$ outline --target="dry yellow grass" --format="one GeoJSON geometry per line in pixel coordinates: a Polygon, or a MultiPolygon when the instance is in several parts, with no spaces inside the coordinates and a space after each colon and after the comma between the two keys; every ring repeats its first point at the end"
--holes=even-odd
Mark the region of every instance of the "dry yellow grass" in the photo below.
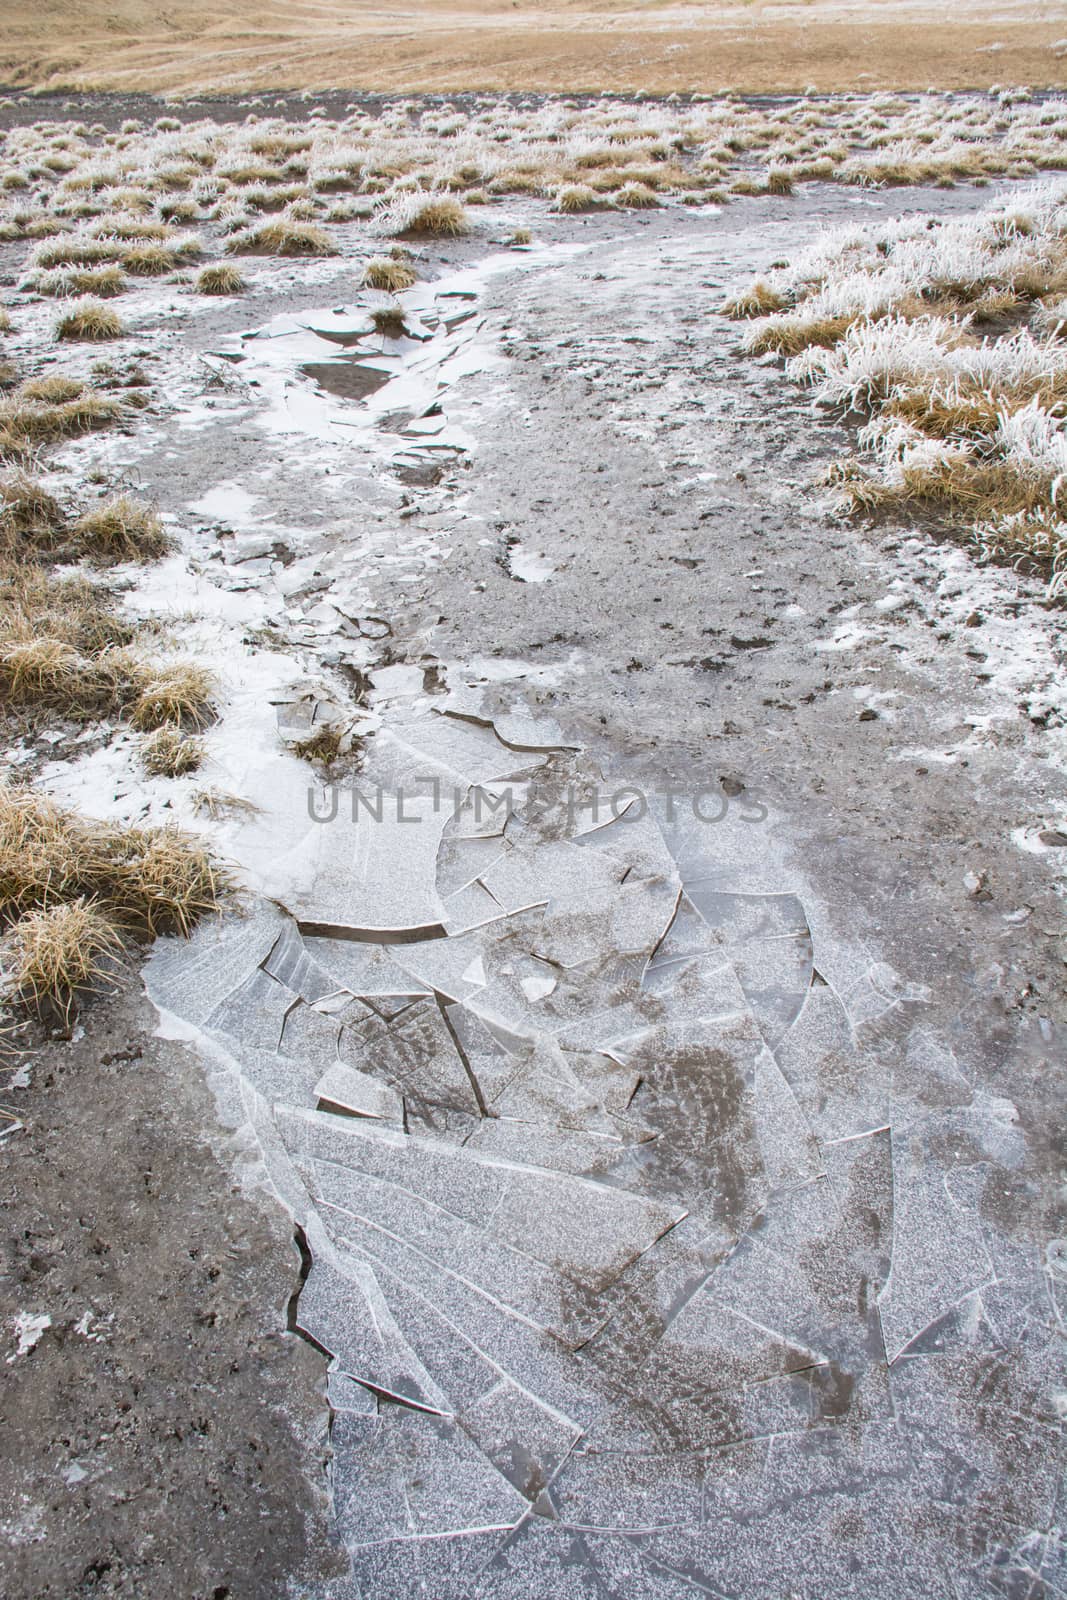
{"type": "Polygon", "coordinates": [[[142,242],[125,251],[121,258],[122,266],[129,275],[136,277],[147,277],[162,276],[175,270],[178,264],[179,258],[175,252],[160,243],[148,243],[142,242]]]}
{"type": "Polygon", "coordinates": [[[832,348],[859,318],[854,314],[844,314],[837,316],[809,316],[799,313],[792,316],[775,317],[764,325],[757,325],[745,336],[744,347],[750,354],[757,355],[772,352],[788,357],[813,347],[832,348]]]}
{"type": "Polygon", "coordinates": [[[192,662],[180,662],[167,666],[148,670],[129,716],[134,726],[143,731],[149,731],[168,726],[201,728],[209,722],[213,714],[211,699],[215,685],[213,675],[206,669],[192,662]]]}
{"type": "Polygon", "coordinates": [[[448,198],[431,198],[416,208],[396,231],[402,237],[458,237],[470,232],[470,224],[463,207],[458,201],[448,198]]]}
{"type": "Polygon", "coordinates": [[[1026,471],[1008,461],[976,462],[972,460],[946,458],[929,465],[908,465],[902,468],[899,482],[887,482],[864,476],[861,470],[843,476],[844,487],[853,505],[864,510],[922,503],[940,508],[972,524],[986,519],[1042,511],[1050,498],[1051,480],[1026,471]]]}
{"type": "Polygon", "coordinates": [[[772,314],[784,309],[788,302],[763,279],[757,277],[748,289],[728,299],[721,308],[723,314],[736,319],[750,318],[772,314]]]}
{"type": "Polygon", "coordinates": [[[232,879],[197,841],[172,828],[142,828],[85,819],[27,788],[0,784],[0,926],[7,929],[0,958],[7,994],[38,1006],[53,1005],[69,1016],[73,998],[119,956],[125,937],[153,937],[166,931],[187,934],[200,917],[218,910],[233,892],[232,879]]]}
{"type": "Polygon", "coordinates": [[[83,388],[81,392],[67,401],[56,403],[35,400],[27,396],[24,385],[10,400],[0,404],[0,458],[26,460],[39,448],[66,438],[73,438],[115,421],[123,414],[123,404],[117,399],[83,388]]]}
{"type": "Polygon", "coordinates": [[[1051,46],[1064,35],[1063,16],[1017,0],[965,0],[948,10],[927,0],[825,0],[767,5],[725,0],[715,6],[632,6],[621,0],[554,0],[534,8],[517,8],[507,0],[467,0],[461,9],[438,0],[417,0],[402,16],[358,0],[41,0],[7,0],[0,18],[0,61],[6,81],[40,87],[232,93],[275,89],[336,87],[407,92],[493,88],[517,90],[782,91],[946,87],[987,87],[993,75],[1002,82],[1054,86],[1063,74],[1051,46]]]}
{"type": "Polygon", "coordinates": [[[375,257],[366,263],[363,273],[363,283],[366,287],[391,293],[399,293],[413,286],[417,280],[416,274],[413,268],[408,262],[388,257],[375,257]]]}
{"type": "Polygon", "coordinates": [[[58,501],[43,485],[26,474],[21,472],[0,481],[0,554],[7,556],[20,554],[28,545],[44,550],[52,549],[63,538],[65,519],[58,501]]]}
{"type": "Polygon", "coordinates": [[[225,263],[216,263],[204,267],[198,275],[195,286],[198,293],[209,295],[224,296],[234,295],[242,292],[246,286],[246,281],[239,270],[233,265],[225,263]]]}
{"type": "Polygon", "coordinates": [[[140,828],[85,819],[28,789],[0,785],[0,922],[13,922],[31,910],[82,899],[107,907],[114,922],[138,932],[187,931],[198,916],[216,908],[229,885],[228,877],[213,867],[203,847],[170,828],[140,828]]]}
{"type": "Polygon", "coordinates": [[[114,310],[96,301],[84,300],[59,319],[56,326],[56,338],[60,340],[95,342],[109,341],[123,337],[126,331],[121,319],[114,310]]]}
{"type": "Polygon", "coordinates": [[[39,1012],[55,1009],[69,1022],[77,993],[98,983],[117,963],[122,953],[122,941],[118,931],[105,912],[82,897],[70,902],[52,904],[24,913],[0,941],[0,980],[5,996],[39,1012]]]}
{"type": "Polygon", "coordinates": [[[158,559],[168,549],[168,541],[158,514],[150,507],[127,495],[119,495],[83,514],[71,527],[71,543],[75,550],[96,560],[111,563],[121,561],[158,559]]]}
{"type": "Polygon", "coordinates": [[[34,265],[42,268],[93,267],[118,261],[123,253],[123,244],[114,240],[69,236],[60,236],[48,244],[38,247],[34,257],[34,265]]]}
{"type": "Polygon", "coordinates": [[[339,254],[337,245],[323,229],[308,223],[280,219],[236,235],[226,243],[226,249],[229,253],[271,255],[287,257],[319,257],[339,254]]]}
{"type": "Polygon", "coordinates": [[[178,727],[167,725],[160,728],[143,742],[140,753],[142,763],[147,773],[152,776],[177,777],[196,771],[202,764],[205,752],[204,742],[195,737],[188,736],[178,727]]]}
{"type": "Polygon", "coordinates": [[[109,298],[122,293],[127,284],[122,269],[115,265],[108,265],[98,269],[74,270],[41,274],[32,279],[32,287],[41,295],[57,298],[88,296],[109,298]]]}
{"type": "Polygon", "coordinates": [[[343,730],[330,725],[324,725],[307,737],[295,743],[292,747],[295,754],[310,762],[328,767],[341,753],[343,738],[343,730]]]}

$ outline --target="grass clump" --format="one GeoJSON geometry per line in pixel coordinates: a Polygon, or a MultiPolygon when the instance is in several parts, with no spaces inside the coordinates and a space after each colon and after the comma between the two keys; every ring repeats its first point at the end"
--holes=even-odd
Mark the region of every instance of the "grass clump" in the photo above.
{"type": "Polygon", "coordinates": [[[399,305],[375,309],[371,314],[371,319],[376,332],[387,338],[401,338],[407,334],[404,311],[399,305]]]}
{"type": "Polygon", "coordinates": [[[629,183],[619,188],[615,195],[615,202],[619,207],[629,209],[647,209],[661,206],[661,201],[655,191],[645,183],[629,183]]]}
{"type": "Polygon", "coordinates": [[[122,266],[129,275],[135,277],[151,277],[162,276],[177,269],[179,259],[175,251],[158,242],[141,242],[126,250],[121,257],[122,266]]]}
{"type": "Polygon", "coordinates": [[[168,541],[158,514],[150,507],[127,495],[120,495],[85,513],[74,522],[71,532],[72,542],[80,552],[95,559],[110,562],[157,559],[167,551],[168,541]]]}
{"type": "Polygon", "coordinates": [[[187,934],[201,917],[218,910],[233,891],[232,879],[213,862],[203,846],[174,828],[136,827],[85,819],[27,788],[0,785],[0,927],[5,930],[0,958],[7,997],[27,1001],[38,1008],[53,1007],[69,1018],[75,993],[93,983],[120,954],[125,939],[169,932],[187,934]]]}
{"type": "MultiPolygon", "coordinates": [[[[117,614],[110,594],[86,575],[59,576],[31,562],[10,559],[0,564],[0,704],[8,712],[31,722],[56,715],[76,725],[125,715],[143,732],[167,726],[198,728],[210,720],[213,679],[205,669],[192,661],[152,662],[137,645],[138,630],[117,614]]],[[[60,554],[77,553],[78,546],[56,534],[60,554]]]]}
{"type": "Polygon", "coordinates": [[[594,190],[586,185],[568,185],[559,190],[555,198],[555,209],[564,214],[573,214],[596,209],[604,203],[594,190]]]}
{"type": "Polygon", "coordinates": [[[121,294],[126,288],[125,275],[118,265],[109,265],[95,269],[72,269],[65,271],[42,274],[33,280],[33,286],[37,293],[52,298],[69,298],[87,296],[110,298],[121,294]]]}
{"type": "Polygon", "coordinates": [[[153,731],[169,726],[203,728],[213,717],[212,695],[215,685],[213,675],[206,669],[192,662],[178,662],[145,673],[130,713],[130,722],[141,731],[153,731]]]}
{"type": "Polygon", "coordinates": [[[116,926],[98,906],[82,897],[69,902],[52,904],[24,913],[0,940],[0,978],[5,996],[38,1013],[56,1009],[69,1022],[77,993],[97,984],[117,964],[122,952],[122,939],[116,926]]]}
{"type": "Polygon", "coordinates": [[[167,725],[160,728],[143,742],[140,753],[143,766],[150,776],[173,778],[197,771],[203,763],[205,748],[202,740],[187,735],[178,727],[167,725]]]}
{"type": "Polygon", "coordinates": [[[344,730],[332,725],[326,724],[306,737],[294,743],[292,747],[295,754],[305,760],[328,767],[341,755],[344,743],[344,730]]]}
{"type": "Polygon", "coordinates": [[[81,302],[59,319],[55,332],[57,340],[100,342],[121,338],[127,333],[123,322],[114,310],[95,300],[87,299],[81,302]]]}
{"type": "Polygon", "coordinates": [[[23,460],[30,458],[39,448],[66,438],[76,437],[118,420],[124,411],[119,399],[103,395],[77,380],[43,379],[21,385],[9,399],[0,405],[0,458],[23,460]],[[63,399],[48,399],[50,394],[66,394],[63,399]],[[54,383],[57,387],[48,390],[45,386],[54,383]]]}
{"type": "Polygon", "coordinates": [[[272,255],[287,257],[321,257],[339,254],[338,247],[323,229],[308,222],[291,221],[281,218],[238,234],[226,243],[228,253],[272,255]]]}
{"type": "Polygon", "coordinates": [[[399,293],[413,286],[417,280],[417,276],[411,264],[404,260],[385,256],[373,258],[366,263],[363,273],[363,283],[365,287],[390,293],[399,293]]]}
{"type": "Polygon", "coordinates": [[[0,482],[0,555],[16,555],[27,546],[48,551],[64,536],[65,518],[58,500],[38,481],[21,471],[0,482]]]}
{"type": "Polygon", "coordinates": [[[393,223],[393,231],[402,236],[456,237],[470,233],[470,224],[463,206],[459,201],[448,197],[433,197],[411,207],[404,206],[393,223]]]}
{"type": "Polygon", "coordinates": [[[768,315],[783,310],[788,303],[787,299],[779,293],[763,278],[757,278],[746,290],[727,300],[721,308],[723,314],[736,320],[768,315]]]}
{"type": "Polygon", "coordinates": [[[216,263],[203,267],[196,280],[196,291],[201,294],[221,296],[233,295],[243,292],[246,287],[246,280],[235,266],[225,263],[216,263]]]}
{"type": "Polygon", "coordinates": [[[114,263],[121,259],[124,247],[121,241],[96,238],[88,238],[75,235],[60,235],[37,249],[34,258],[35,265],[44,269],[55,268],[97,266],[107,263],[114,263]]]}
{"type": "Polygon", "coordinates": [[[866,512],[929,512],[942,526],[973,543],[983,558],[1026,562],[1046,572],[1054,598],[1067,592],[1067,352],[1044,302],[1061,294],[1067,268],[1067,186],[1048,185],[1009,210],[992,207],[968,217],[907,219],[817,239],[790,269],[783,268],[773,290],[789,309],[769,310],[759,281],[732,310],[760,314],[742,342],[750,354],[773,352],[786,358],[786,377],[811,386],[816,401],[860,423],[857,454],[832,476],[850,509],[866,512]]]}

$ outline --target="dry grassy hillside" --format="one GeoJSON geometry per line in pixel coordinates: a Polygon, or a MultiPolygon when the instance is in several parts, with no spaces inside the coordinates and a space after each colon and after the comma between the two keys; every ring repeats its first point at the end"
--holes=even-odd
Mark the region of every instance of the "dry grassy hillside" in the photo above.
{"type": "Polygon", "coordinates": [[[391,11],[359,0],[219,0],[6,0],[0,15],[0,80],[23,86],[197,92],[301,87],[406,90],[482,88],[552,90],[755,91],[989,86],[993,81],[1052,86],[1062,83],[1067,55],[1067,19],[1060,4],[963,0],[949,8],[924,0],[813,0],[776,4],[739,0],[710,6],[654,5],[634,7],[617,0],[418,0],[391,11]]]}

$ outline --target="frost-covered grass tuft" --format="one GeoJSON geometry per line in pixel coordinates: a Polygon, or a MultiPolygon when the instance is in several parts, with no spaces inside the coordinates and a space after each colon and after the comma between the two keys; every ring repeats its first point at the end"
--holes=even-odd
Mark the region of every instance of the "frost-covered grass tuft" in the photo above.
{"type": "Polygon", "coordinates": [[[114,310],[93,299],[85,299],[77,302],[71,310],[63,315],[56,324],[56,338],[60,340],[95,342],[108,341],[124,337],[126,329],[121,319],[114,310]]]}
{"type": "Polygon", "coordinates": [[[338,254],[338,247],[328,233],[320,227],[304,222],[281,219],[238,234],[226,242],[226,248],[229,253],[269,255],[289,257],[323,257],[338,254]]]}
{"type": "Polygon", "coordinates": [[[229,296],[243,292],[246,287],[246,281],[239,269],[229,263],[215,263],[204,267],[198,275],[195,286],[198,293],[219,296],[229,296]]]}
{"type": "Polygon", "coordinates": [[[753,355],[774,351],[786,358],[786,377],[810,387],[819,403],[868,418],[858,435],[859,457],[836,476],[845,498],[856,508],[925,507],[974,538],[983,557],[1031,560],[1051,572],[1055,593],[1067,587],[1067,343],[1058,314],[1067,286],[1067,184],[1047,184],[982,212],[944,222],[926,217],[834,232],[815,241],[794,264],[760,279],[731,303],[733,315],[774,298],[781,308],[750,323],[743,345],[753,355]]]}
{"type": "Polygon", "coordinates": [[[457,237],[470,233],[470,224],[463,206],[458,200],[445,196],[427,196],[420,194],[400,194],[382,210],[376,225],[380,232],[396,236],[457,237]]]}
{"type": "Polygon", "coordinates": [[[414,268],[408,261],[387,256],[373,258],[366,263],[363,273],[363,283],[366,287],[390,293],[399,293],[413,286],[417,279],[414,268]]]}

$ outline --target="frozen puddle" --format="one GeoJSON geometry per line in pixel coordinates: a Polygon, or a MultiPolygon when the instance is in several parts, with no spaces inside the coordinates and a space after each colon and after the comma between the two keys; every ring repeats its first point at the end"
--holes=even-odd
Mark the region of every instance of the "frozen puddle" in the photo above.
{"type": "Polygon", "coordinates": [[[807,1448],[833,1429],[829,1474],[843,1485],[901,1473],[887,1366],[924,1351],[955,1318],[981,1315],[982,1292],[994,1279],[973,1184],[944,1185],[938,1149],[953,1128],[1001,1163],[1017,1154],[1007,1105],[954,1106],[899,1141],[891,1131],[914,1073],[950,1106],[962,1069],[922,1032],[925,993],[832,938],[810,888],[782,867],[776,830],[745,797],[692,804],[601,786],[596,814],[567,798],[591,759],[525,712],[487,713],[477,685],[450,671],[450,691],[429,703],[396,667],[357,788],[306,791],[306,775],[280,762],[265,808],[232,841],[264,887],[247,916],[202,926],[191,942],[159,941],[146,982],[172,1033],[195,1040],[219,1063],[218,1090],[301,1232],[313,1262],[297,1306],[298,1326],[328,1353],[335,1506],[353,1562],[352,1596],[528,1594],[548,1575],[582,1569],[581,1593],[684,1594],[688,1542],[713,1543],[720,1572],[752,1511],[789,1502],[807,1448]],[[732,1471],[755,1471],[745,1496],[734,1499],[732,1471]]]}
{"type": "MultiPolygon", "coordinates": [[[[445,563],[466,500],[437,483],[444,462],[469,449],[457,380],[504,366],[478,296],[488,265],[401,295],[405,333],[383,336],[370,316],[382,297],[285,316],[233,343],[226,369],[256,387],[259,427],[351,450],[355,505],[392,476],[380,513],[344,534],[263,526],[259,499],[227,478],[194,507],[234,526],[213,568],[227,614],[273,623],[287,640],[207,735],[216,781],[257,804],[218,823],[211,837],[253,888],[247,912],[155,946],[145,977],[169,1033],[192,1040],[215,1065],[215,1088],[253,1167],[291,1213],[310,1268],[295,1307],[296,1324],[328,1356],[333,1503],[353,1569],[329,1600],[492,1599],[659,1600],[865,1596],[892,1566],[892,1600],[1039,1595],[1057,1509],[1055,1421],[1059,1257],[1044,1275],[992,1216],[1027,1155],[1012,1101],[987,1093],[931,989],[906,982],[852,936],[798,865],[784,822],[745,793],[664,796],[632,787],[616,752],[598,752],[529,707],[569,663],[546,669],[492,655],[450,666],[409,638],[398,586],[445,563]],[[291,748],[322,725],[344,728],[364,751],[356,779],[323,790],[291,748]],[[973,1525],[976,1473],[996,1502],[979,1546],[958,1547],[958,1530],[973,1525]],[[431,509],[422,528],[402,529],[395,508],[415,500],[431,509]]],[[[552,584],[553,564],[536,545],[488,540],[516,582],[552,584]]],[[[848,618],[813,647],[848,654],[863,629],[848,618]]],[[[1032,1070],[1033,1037],[1014,1048],[1012,1072],[1032,1070]]],[[[503,380],[480,387],[478,401],[511,397],[503,380]]],[[[491,270],[530,265],[508,253],[491,270]]]]}
{"type": "Polygon", "coordinates": [[[470,449],[471,441],[463,430],[448,425],[441,400],[459,379],[506,366],[495,337],[485,336],[477,306],[484,283],[500,273],[549,268],[574,256],[582,246],[558,245],[539,250],[496,253],[472,267],[395,295],[365,291],[356,303],[279,316],[220,348],[215,355],[231,373],[258,390],[267,402],[258,424],[274,434],[308,434],[321,439],[350,441],[386,464],[428,464],[470,449]],[[403,331],[376,328],[373,313],[389,310],[403,315],[403,331]]]}

